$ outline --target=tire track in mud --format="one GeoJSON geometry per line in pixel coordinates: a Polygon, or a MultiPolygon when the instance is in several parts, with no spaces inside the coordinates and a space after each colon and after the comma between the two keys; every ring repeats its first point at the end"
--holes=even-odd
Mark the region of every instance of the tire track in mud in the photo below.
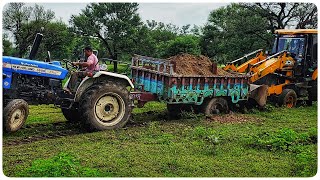
{"type": "Polygon", "coordinates": [[[22,127],[21,130],[28,129],[43,127],[54,126],[58,127],[59,126],[65,126],[71,123],[65,122],[54,122],[52,123],[46,123],[42,124],[38,123],[34,124],[28,124],[22,127]]]}
{"type": "Polygon", "coordinates": [[[20,139],[10,141],[6,142],[7,141],[3,142],[3,146],[12,146],[17,145],[26,144],[38,141],[50,139],[60,138],[62,137],[74,135],[81,134],[82,132],[81,133],[73,131],[74,130],[70,130],[68,131],[62,131],[54,133],[47,134],[41,135],[36,135],[27,137],[20,139]]]}
{"type": "Polygon", "coordinates": [[[3,142],[3,146],[12,146],[24,144],[28,144],[34,142],[43,140],[52,139],[75,135],[85,133],[85,131],[78,124],[74,124],[67,122],[54,122],[56,123],[36,124],[29,124],[25,126],[20,129],[22,131],[34,131],[39,133],[37,134],[32,134],[25,136],[21,136],[11,140],[4,140],[3,142]]]}
{"type": "MultiPolygon", "coordinates": [[[[14,146],[31,143],[44,140],[60,138],[68,136],[79,135],[79,134],[90,133],[90,131],[89,131],[79,123],[75,124],[76,123],[64,122],[56,122],[52,123],[48,123],[40,124],[41,123],[33,124],[28,124],[21,128],[20,131],[25,130],[29,130],[39,131],[39,134],[37,134],[21,137],[17,137],[16,139],[8,140],[3,140],[3,147],[12,146],[14,146]],[[45,131],[50,131],[50,133],[46,133],[45,131]],[[43,128],[48,128],[46,129],[41,129],[43,128]]],[[[141,113],[134,115],[133,114],[132,120],[128,121],[128,123],[121,129],[126,129],[136,127],[144,127],[148,125],[148,122],[134,121],[134,117],[140,116],[144,117],[153,113],[153,111],[149,111],[147,112],[141,113]]]]}

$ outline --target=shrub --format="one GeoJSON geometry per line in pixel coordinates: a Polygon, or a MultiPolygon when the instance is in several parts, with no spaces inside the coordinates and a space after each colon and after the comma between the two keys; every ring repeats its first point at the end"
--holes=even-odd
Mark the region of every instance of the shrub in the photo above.
{"type": "Polygon", "coordinates": [[[84,167],[80,164],[79,160],[72,156],[72,155],[65,153],[61,153],[48,159],[40,159],[33,161],[32,165],[21,172],[17,173],[17,176],[22,177],[90,177],[101,176],[102,174],[98,170],[86,167],[84,167]]]}
{"type": "Polygon", "coordinates": [[[201,142],[194,143],[200,145],[202,144],[204,149],[211,154],[216,154],[217,150],[217,145],[218,145],[220,141],[218,136],[215,135],[215,131],[211,128],[207,128],[200,126],[194,129],[192,133],[192,138],[196,140],[201,142]]]}
{"type": "Polygon", "coordinates": [[[310,144],[315,143],[314,138],[317,138],[313,129],[311,129],[306,133],[298,133],[291,129],[287,128],[284,128],[274,133],[268,134],[270,133],[263,133],[259,135],[250,137],[248,137],[248,143],[250,146],[260,148],[272,150],[272,151],[277,150],[286,150],[290,151],[293,149],[292,146],[310,144]]]}

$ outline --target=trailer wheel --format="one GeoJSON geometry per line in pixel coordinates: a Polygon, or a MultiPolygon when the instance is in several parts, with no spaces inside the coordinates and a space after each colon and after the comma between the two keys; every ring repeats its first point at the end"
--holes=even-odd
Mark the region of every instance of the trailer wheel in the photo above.
{"type": "Polygon", "coordinates": [[[103,130],[120,128],[124,126],[127,122],[131,114],[132,107],[131,106],[131,100],[129,96],[129,92],[125,86],[109,81],[104,84],[100,84],[94,85],[87,90],[82,97],[80,101],[80,111],[82,119],[85,125],[87,125],[90,130],[103,130]]]}
{"type": "Polygon", "coordinates": [[[167,104],[167,108],[169,117],[172,118],[178,118],[181,114],[183,112],[191,112],[196,114],[200,113],[200,112],[199,108],[200,109],[198,105],[188,104],[167,104]]]}
{"type": "Polygon", "coordinates": [[[7,104],[3,111],[4,129],[7,132],[14,132],[20,129],[24,124],[25,123],[29,113],[29,108],[27,102],[22,99],[14,99],[7,104]]]}
{"type": "Polygon", "coordinates": [[[225,113],[229,113],[229,109],[227,100],[225,98],[221,97],[217,97],[210,99],[204,102],[202,106],[202,110],[205,115],[208,116],[215,114],[225,113]]]}
{"type": "Polygon", "coordinates": [[[181,105],[179,104],[167,104],[167,106],[168,114],[170,118],[174,118],[179,116],[181,112],[181,105]]]}
{"type": "Polygon", "coordinates": [[[69,109],[61,108],[61,110],[63,114],[67,121],[74,123],[76,122],[80,122],[81,118],[80,114],[78,110],[73,108],[69,109]]]}
{"type": "Polygon", "coordinates": [[[291,89],[284,89],[278,98],[278,102],[279,106],[284,106],[288,108],[292,108],[296,106],[297,100],[297,95],[295,91],[291,89]]]}

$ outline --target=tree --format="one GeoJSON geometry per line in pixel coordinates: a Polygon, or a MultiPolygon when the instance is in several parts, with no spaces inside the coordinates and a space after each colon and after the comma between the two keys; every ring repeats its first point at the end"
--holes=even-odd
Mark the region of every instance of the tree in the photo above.
{"type": "Polygon", "coordinates": [[[196,55],[200,55],[201,53],[200,51],[199,40],[198,38],[192,35],[182,35],[172,40],[170,40],[167,44],[163,44],[163,47],[159,49],[162,50],[162,54],[161,56],[165,58],[176,55],[180,53],[186,53],[196,55]]]}
{"type": "Polygon", "coordinates": [[[140,54],[160,58],[166,58],[170,56],[185,52],[185,53],[189,53],[197,55],[200,54],[199,39],[201,32],[200,27],[194,25],[190,30],[190,24],[183,26],[180,28],[177,26],[170,23],[166,24],[162,22],[157,22],[154,20],[147,20],[143,27],[139,29],[139,34],[137,37],[137,42],[139,42],[134,51],[136,54],[140,54]]]}
{"type": "Polygon", "coordinates": [[[309,3],[243,3],[242,6],[249,9],[251,11],[259,14],[263,17],[267,18],[269,26],[268,29],[273,32],[277,29],[283,29],[292,27],[298,29],[313,28],[317,28],[317,8],[315,4],[309,3]]]}
{"type": "Polygon", "coordinates": [[[110,59],[118,59],[118,54],[122,52],[132,53],[133,47],[137,44],[135,36],[138,34],[138,30],[142,25],[141,20],[137,11],[138,9],[138,3],[91,3],[78,15],[72,17],[70,22],[73,27],[74,32],[81,35],[87,36],[98,37],[102,41],[106,48],[110,59]]]}
{"type": "Polygon", "coordinates": [[[264,48],[270,46],[272,42],[272,37],[268,30],[268,26],[267,19],[263,17],[259,14],[251,11],[244,7],[237,4],[232,4],[225,7],[220,8],[212,11],[209,16],[208,21],[203,29],[203,36],[201,36],[200,44],[201,48],[203,54],[208,56],[214,59],[220,63],[225,63],[232,60],[242,56],[247,53],[260,48],[264,48]]]}
{"type": "Polygon", "coordinates": [[[48,23],[55,17],[54,12],[50,10],[45,10],[43,7],[36,4],[34,7],[29,7],[22,3],[9,3],[7,7],[3,12],[3,29],[13,34],[17,50],[17,57],[21,57],[26,54],[27,51],[30,44],[32,44],[35,34],[40,31],[43,27],[45,28],[48,23]]]}
{"type": "Polygon", "coordinates": [[[164,53],[165,48],[164,50],[165,45],[167,45],[170,40],[174,40],[178,35],[179,30],[180,31],[178,27],[172,24],[166,24],[161,22],[157,22],[153,20],[147,20],[145,24],[143,26],[139,31],[139,35],[137,37],[137,41],[138,43],[134,52],[137,54],[141,54],[143,55],[161,58],[164,53]]]}
{"type": "Polygon", "coordinates": [[[14,51],[13,44],[9,41],[8,36],[7,34],[3,34],[2,39],[2,51],[3,49],[2,54],[4,56],[10,56],[14,54],[14,51]]]}
{"type": "Polygon", "coordinates": [[[72,43],[75,37],[75,35],[70,31],[65,23],[60,20],[60,21],[53,22],[49,22],[43,30],[42,32],[44,35],[42,42],[41,42],[39,50],[37,54],[37,58],[42,59],[46,58],[47,52],[48,51],[50,51],[51,57],[53,59],[64,59],[69,58],[71,57],[73,52],[72,43]]]}

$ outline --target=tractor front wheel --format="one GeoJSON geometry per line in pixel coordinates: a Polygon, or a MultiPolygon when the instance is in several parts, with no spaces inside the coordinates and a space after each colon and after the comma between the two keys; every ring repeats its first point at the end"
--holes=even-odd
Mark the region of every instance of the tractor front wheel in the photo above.
{"type": "Polygon", "coordinates": [[[7,104],[3,111],[4,129],[7,132],[14,132],[20,129],[24,124],[25,123],[29,113],[29,110],[28,103],[22,99],[14,99],[7,104]]]}
{"type": "Polygon", "coordinates": [[[119,84],[111,81],[109,81],[104,84],[100,84],[94,85],[87,90],[82,97],[80,103],[80,110],[82,121],[87,125],[89,129],[94,130],[103,130],[120,128],[124,126],[128,121],[131,114],[132,107],[131,105],[132,103],[129,96],[129,92],[124,85],[119,84]]]}
{"type": "Polygon", "coordinates": [[[297,100],[297,96],[296,92],[292,89],[284,89],[278,98],[278,102],[279,106],[284,106],[288,108],[292,108],[296,106],[297,100]]]}

